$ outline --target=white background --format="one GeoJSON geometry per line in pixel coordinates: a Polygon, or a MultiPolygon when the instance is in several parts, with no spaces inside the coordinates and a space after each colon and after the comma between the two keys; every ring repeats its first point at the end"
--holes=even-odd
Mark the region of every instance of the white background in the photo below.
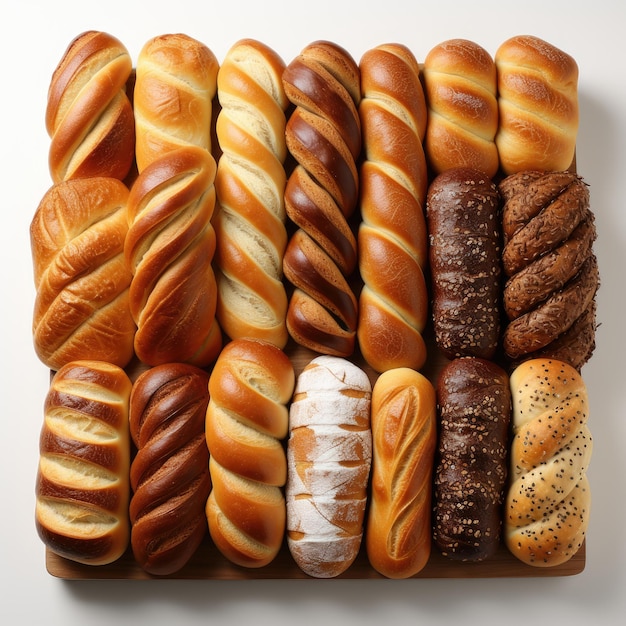
{"type": "Polygon", "coordinates": [[[626,607],[624,473],[625,428],[623,356],[625,347],[622,317],[626,231],[624,180],[626,176],[626,85],[624,65],[626,50],[620,0],[514,1],[435,1],[425,3],[390,0],[315,1],[201,0],[74,2],[60,0],[36,2],[8,0],[2,4],[1,144],[1,321],[0,514],[0,621],[8,626],[19,623],[72,624],[195,624],[298,623],[303,625],[402,624],[614,624],[626,607]],[[578,144],[578,171],[589,184],[599,234],[596,249],[602,275],[596,353],[582,372],[589,389],[594,450],[590,472],[593,502],[585,571],[577,576],[540,579],[366,581],[62,581],[46,573],[43,549],[33,525],[34,487],[43,401],[49,374],[33,353],[30,326],[34,290],[28,233],[30,219],[50,182],[47,166],[48,139],[44,124],[47,89],[52,72],[70,41],[87,28],[107,31],[124,41],[135,61],[142,44],[154,35],[182,31],[206,43],[221,61],[229,47],[242,37],[255,37],[272,46],[288,62],[309,42],[323,37],[344,45],[357,60],[367,48],[390,41],[406,43],[421,62],[432,46],[455,36],[472,39],[494,54],[500,42],[516,34],[535,34],[575,56],[580,68],[579,88],[581,120],[578,144]]]}

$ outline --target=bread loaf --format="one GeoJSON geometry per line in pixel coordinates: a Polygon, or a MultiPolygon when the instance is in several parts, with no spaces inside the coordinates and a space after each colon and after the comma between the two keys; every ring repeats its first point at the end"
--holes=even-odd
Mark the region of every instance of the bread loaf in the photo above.
{"type": "Polygon", "coordinates": [[[111,177],[123,180],[129,172],[134,161],[135,143],[135,130],[133,110],[127,92],[127,84],[131,76],[132,63],[128,50],[118,39],[105,32],[87,31],[80,34],[71,42],[53,73],[48,92],[46,112],[46,128],[51,140],[49,152],[49,168],[52,179],[55,183],[72,178],[95,177],[111,177]]]}
{"type": "Polygon", "coordinates": [[[186,565],[197,549],[207,532],[205,505],[210,491],[209,458],[204,429],[206,412],[209,399],[208,374],[203,370],[189,364],[169,363],[150,368],[139,375],[134,383],[130,399],[130,433],[137,450],[130,467],[130,477],[132,492],[129,509],[131,525],[131,546],[136,561],[147,572],[154,575],[168,575],[176,572],[186,565]]]}
{"type": "Polygon", "coordinates": [[[128,419],[128,407],[132,384],[125,372],[116,365],[100,361],[74,361],[61,367],[53,378],[45,400],[44,416],[39,445],[40,454],[36,482],[35,524],[39,537],[52,552],[76,562],[94,566],[112,563],[124,554],[129,542],[130,527],[128,518],[130,446],[128,419]]]}
{"type": "Polygon", "coordinates": [[[505,243],[502,256],[505,277],[503,305],[508,320],[503,333],[503,348],[512,363],[539,356],[564,360],[579,370],[590,357],[595,347],[595,299],[599,284],[599,269],[592,245],[596,238],[595,219],[590,207],[589,189],[580,176],[571,172],[551,172],[529,171],[510,175],[501,181],[499,188],[503,201],[502,226],[505,243]]]}
{"type": "Polygon", "coordinates": [[[499,159],[495,139],[498,128],[498,111],[496,66],[493,58],[482,46],[465,39],[452,39],[440,43],[430,50],[424,61],[423,76],[428,112],[428,122],[424,144],[428,161],[433,173],[437,175],[448,169],[459,167],[468,167],[482,171],[492,179],[498,171],[499,159]]]}
{"type": "Polygon", "coordinates": [[[219,295],[216,315],[222,329],[232,339],[247,337],[266,340],[283,349],[288,337],[286,326],[287,295],[282,280],[283,257],[287,239],[284,200],[286,175],[283,163],[286,157],[285,131],[287,100],[282,86],[283,61],[272,49],[257,41],[248,39],[239,41],[229,50],[218,72],[218,96],[221,109],[217,118],[216,133],[221,151],[216,176],[217,207],[213,219],[217,240],[215,263],[219,295]]]}
{"type": "Polygon", "coordinates": [[[560,171],[568,169],[574,158],[579,122],[578,87],[578,65],[572,57],[552,44],[534,36],[520,35],[511,38],[502,43],[495,53],[497,77],[499,126],[495,139],[502,171],[507,175],[526,170],[560,171]]]}
{"type": "Polygon", "coordinates": [[[359,70],[355,61],[344,49],[330,42],[317,41],[308,45],[286,68],[283,74],[283,83],[286,95],[294,107],[286,126],[286,141],[288,149],[296,165],[287,182],[285,193],[286,212],[296,231],[288,242],[283,261],[284,275],[293,287],[293,294],[289,301],[286,324],[289,334],[298,343],[313,350],[338,356],[348,356],[354,351],[357,323],[357,300],[347,279],[356,266],[356,239],[348,223],[358,201],[358,174],[356,162],[361,150],[361,127],[357,108],[360,98],[359,70]]]}
{"type": "Polygon", "coordinates": [[[471,356],[489,359],[494,358],[500,338],[501,274],[501,229],[499,211],[499,195],[495,185],[484,173],[469,168],[455,168],[446,171],[435,178],[429,187],[426,206],[430,245],[429,254],[431,277],[433,327],[437,346],[450,359],[462,356],[471,356]]]}
{"type": "Polygon", "coordinates": [[[211,373],[209,384],[210,400],[206,415],[206,438],[210,454],[210,469],[213,487],[206,506],[210,534],[217,548],[232,562],[242,567],[257,568],[265,566],[275,558],[283,544],[286,519],[286,508],[283,490],[287,472],[285,451],[283,445],[288,429],[288,403],[293,392],[295,374],[289,358],[275,345],[264,341],[242,338],[230,342],[223,349],[211,373]]]}
{"type": "Polygon", "coordinates": [[[157,36],[147,41],[142,48],[137,59],[134,92],[134,111],[136,130],[136,159],[139,173],[149,164],[170,150],[191,145],[211,151],[213,146],[211,134],[214,99],[217,87],[218,60],[206,45],[187,35],[175,33],[157,36]]]}
{"type": "Polygon", "coordinates": [[[512,424],[513,434],[510,456],[510,478],[505,506],[504,535],[506,545],[514,556],[526,564],[537,567],[551,567],[567,562],[581,548],[588,527],[591,501],[591,495],[587,472],[592,453],[592,437],[588,425],[588,400],[586,387],[580,374],[569,364],[550,359],[541,358],[527,360],[516,368],[511,375],[510,382],[513,404],[512,424]]]}
{"type": "Polygon", "coordinates": [[[483,561],[492,557],[499,546],[502,530],[502,509],[507,487],[508,470],[509,432],[511,412],[511,395],[508,376],[502,368],[491,361],[470,357],[451,360],[441,372],[436,386],[439,417],[439,434],[434,483],[434,508],[433,539],[438,549],[448,558],[464,561],[483,561]]]}
{"type": "Polygon", "coordinates": [[[130,225],[125,243],[125,256],[133,274],[130,289],[130,308],[137,325],[134,345],[137,357],[147,365],[156,365],[171,362],[185,362],[204,367],[214,361],[222,345],[221,331],[215,317],[217,288],[212,262],[216,246],[215,233],[211,220],[215,205],[215,190],[214,183],[216,164],[209,152],[196,146],[188,146],[168,153],[152,163],[141,172],[131,188],[128,207],[130,225]]]}
{"type": "Polygon", "coordinates": [[[431,537],[432,483],[435,451],[437,440],[437,418],[435,389],[428,379],[411,368],[398,368],[385,371],[377,379],[373,387],[371,404],[372,458],[371,493],[366,527],[365,544],[370,565],[385,577],[397,579],[411,577],[423,569],[431,554],[431,537]]]}
{"type": "Polygon", "coordinates": [[[124,258],[124,243],[128,228],[127,206],[129,191],[118,179],[98,177],[86,179],[74,179],[55,184],[45,193],[31,221],[30,238],[36,292],[32,324],[34,348],[40,360],[53,371],[74,360],[103,360],[124,368],[133,357],[133,342],[136,328],[130,311],[129,290],[131,275],[124,258]]]}
{"type": "Polygon", "coordinates": [[[321,355],[309,362],[298,376],[292,402],[289,409],[289,435],[287,449],[288,476],[286,487],[287,523],[287,545],[294,560],[304,573],[314,578],[328,578],[337,577],[348,569],[358,554],[362,540],[372,448],[370,423],[371,383],[364,371],[351,362],[340,357],[321,355]]]}
{"type": "Polygon", "coordinates": [[[359,296],[357,336],[361,352],[368,364],[378,372],[401,367],[421,368],[426,360],[426,347],[422,334],[427,323],[429,298],[424,273],[427,263],[427,237],[425,217],[427,170],[422,142],[426,123],[426,109],[417,60],[405,46],[390,43],[367,51],[360,60],[361,96],[359,111],[362,126],[364,159],[360,169],[360,203],[361,221],[358,231],[358,265],[364,284],[359,296]]]}

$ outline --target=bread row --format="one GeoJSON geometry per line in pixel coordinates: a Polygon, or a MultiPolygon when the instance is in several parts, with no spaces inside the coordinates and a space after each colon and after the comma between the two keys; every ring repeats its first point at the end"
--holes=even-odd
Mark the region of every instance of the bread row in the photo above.
{"type": "Polygon", "coordinates": [[[568,364],[549,359],[531,359],[516,368],[510,377],[494,362],[470,356],[449,360],[435,384],[410,367],[388,370],[372,383],[365,372],[349,360],[324,354],[311,359],[296,378],[291,362],[277,346],[259,340],[240,339],[227,344],[211,373],[188,364],[163,364],[143,371],[133,383],[120,367],[94,360],[67,364],[55,375],[46,398],[36,489],[36,527],[43,542],[59,555],[91,566],[114,562],[130,548],[138,565],[151,575],[168,575],[183,569],[207,535],[224,557],[240,568],[261,568],[272,562],[282,548],[287,549],[296,565],[309,577],[330,578],[346,573],[363,547],[372,568],[387,578],[408,578],[422,571],[435,548],[447,558],[476,563],[493,557],[502,542],[519,561],[535,567],[552,567],[568,561],[581,547],[589,521],[590,491],[586,475],[592,452],[586,390],[580,374],[568,364]]]}

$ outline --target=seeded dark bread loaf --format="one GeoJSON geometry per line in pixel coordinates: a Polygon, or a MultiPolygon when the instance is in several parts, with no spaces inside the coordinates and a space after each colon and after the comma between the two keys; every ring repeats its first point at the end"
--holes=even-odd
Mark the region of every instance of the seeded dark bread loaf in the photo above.
{"type": "Polygon", "coordinates": [[[499,195],[495,185],[483,172],[466,168],[455,168],[446,171],[435,178],[429,187],[426,208],[430,244],[429,255],[431,278],[433,327],[437,346],[449,358],[468,356],[490,359],[494,357],[500,338],[501,264],[501,231],[499,211],[499,195]]]}
{"type": "Polygon", "coordinates": [[[137,452],[131,464],[130,477],[133,492],[130,503],[131,545],[137,563],[146,571],[155,575],[168,575],[180,570],[190,559],[207,533],[205,505],[211,486],[208,464],[209,459],[204,430],[206,410],[209,399],[208,374],[195,366],[179,363],[169,363],[153,367],[140,374],[133,385],[130,402],[130,430],[137,452]]]}
{"type": "Polygon", "coordinates": [[[588,400],[586,386],[578,371],[568,364],[551,359],[540,358],[525,361],[512,372],[510,382],[513,403],[512,426],[513,436],[510,461],[510,477],[505,507],[504,534],[506,544],[511,552],[523,562],[536,567],[551,567],[567,562],[582,547],[589,521],[591,497],[587,471],[591,459],[593,443],[588,424],[588,400]]]}
{"type": "Polygon", "coordinates": [[[433,536],[435,544],[446,557],[463,561],[483,561],[493,556],[500,542],[502,530],[502,508],[507,486],[508,469],[509,431],[511,412],[511,398],[508,376],[504,370],[493,362],[472,357],[451,360],[441,372],[436,386],[439,417],[439,434],[437,458],[435,463],[433,536]]]}

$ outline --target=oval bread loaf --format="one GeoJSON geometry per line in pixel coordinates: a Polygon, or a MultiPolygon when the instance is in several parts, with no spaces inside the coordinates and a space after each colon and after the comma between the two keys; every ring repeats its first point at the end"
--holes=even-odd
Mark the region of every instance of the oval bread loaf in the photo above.
{"type": "Polygon", "coordinates": [[[129,493],[130,442],[128,416],[132,383],[124,371],[117,366],[101,361],[74,361],[60,368],[53,378],[45,400],[43,424],[40,439],[40,455],[36,481],[35,524],[40,538],[51,551],[67,559],[89,565],[105,565],[113,562],[123,555],[129,545],[130,525],[128,517],[129,493]]]}
{"type": "Polygon", "coordinates": [[[358,554],[362,539],[372,448],[370,423],[371,383],[364,371],[351,362],[340,357],[322,355],[309,362],[298,376],[292,402],[289,411],[289,436],[287,448],[288,477],[286,487],[287,519],[287,544],[293,558],[302,571],[315,578],[329,578],[338,576],[349,568],[358,554]]]}

